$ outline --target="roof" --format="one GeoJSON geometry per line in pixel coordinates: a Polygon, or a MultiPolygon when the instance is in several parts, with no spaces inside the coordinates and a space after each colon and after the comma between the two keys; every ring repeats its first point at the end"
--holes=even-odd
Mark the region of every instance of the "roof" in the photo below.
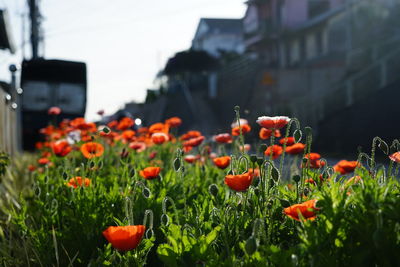
{"type": "Polygon", "coordinates": [[[7,11],[3,10],[0,10],[0,49],[8,49],[11,53],[15,53],[15,48],[13,40],[11,34],[10,28],[8,23],[9,23],[8,15],[7,11]]]}
{"type": "Polygon", "coordinates": [[[234,33],[241,34],[242,32],[243,27],[242,23],[242,19],[230,19],[210,18],[201,18],[200,22],[203,21],[211,28],[209,29],[218,29],[220,33],[221,32],[226,33],[234,33]]]}
{"type": "Polygon", "coordinates": [[[235,19],[215,18],[201,18],[199,23],[195,34],[194,39],[196,39],[205,33],[200,33],[201,27],[201,25],[206,24],[207,28],[207,29],[206,33],[217,34],[215,33],[222,34],[234,34],[241,35],[243,31],[243,28],[242,19],[235,19]]]}

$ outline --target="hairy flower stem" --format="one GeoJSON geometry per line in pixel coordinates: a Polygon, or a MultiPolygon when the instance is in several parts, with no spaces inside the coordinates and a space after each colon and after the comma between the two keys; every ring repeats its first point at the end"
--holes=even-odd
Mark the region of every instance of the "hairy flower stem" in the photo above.
{"type": "Polygon", "coordinates": [[[239,135],[240,144],[238,144],[242,146],[242,150],[241,153],[243,156],[245,152],[244,141],[244,135],[243,137],[242,129],[240,123],[240,108],[241,107],[237,106],[235,108],[236,119],[238,124],[240,136],[239,135]]]}
{"type": "Polygon", "coordinates": [[[372,142],[371,154],[370,171],[373,179],[374,177],[375,179],[375,158],[376,146],[376,142],[381,139],[378,137],[374,137],[373,141],[372,142]]]}

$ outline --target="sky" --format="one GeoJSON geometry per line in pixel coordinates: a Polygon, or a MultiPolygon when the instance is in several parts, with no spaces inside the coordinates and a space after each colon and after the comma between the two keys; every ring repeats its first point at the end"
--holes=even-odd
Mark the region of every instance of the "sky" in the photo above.
{"type": "MultiPolygon", "coordinates": [[[[167,60],[175,53],[189,48],[200,17],[236,18],[243,18],[246,7],[243,0],[112,0],[40,0],[41,12],[43,16],[43,26],[45,38],[45,59],[60,59],[86,62],[88,70],[88,102],[86,116],[89,120],[98,119],[96,112],[101,109],[105,110],[106,114],[111,114],[123,106],[125,102],[135,101],[140,102],[144,100],[147,88],[152,88],[153,81],[157,72],[164,67],[167,60]]],[[[0,53],[0,80],[8,75],[5,71],[10,63],[18,63],[22,57],[22,14],[27,13],[26,0],[0,0],[0,8],[6,7],[10,14],[13,34],[18,50],[15,56],[5,56],[4,52],[0,53]]],[[[30,47],[27,43],[24,47],[25,54],[29,59],[30,47]]],[[[25,23],[27,31],[30,24],[25,23]]]]}

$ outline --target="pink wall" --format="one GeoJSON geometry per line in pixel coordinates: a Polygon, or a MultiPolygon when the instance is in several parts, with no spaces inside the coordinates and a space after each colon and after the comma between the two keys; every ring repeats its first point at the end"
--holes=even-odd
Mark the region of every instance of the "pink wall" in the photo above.
{"type": "MultiPolygon", "coordinates": [[[[286,0],[283,5],[281,10],[282,22],[283,27],[291,28],[306,21],[308,17],[308,3],[307,5],[308,0],[286,0]]],[[[339,0],[331,0],[334,1],[341,1],[339,0]]]]}

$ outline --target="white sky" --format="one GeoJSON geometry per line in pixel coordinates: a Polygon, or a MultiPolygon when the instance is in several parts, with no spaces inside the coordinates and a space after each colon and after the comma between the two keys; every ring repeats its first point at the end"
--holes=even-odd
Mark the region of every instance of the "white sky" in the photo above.
{"type": "MultiPolygon", "coordinates": [[[[111,114],[131,100],[140,101],[144,100],[146,89],[152,87],[152,83],[157,71],[163,67],[167,59],[176,52],[189,48],[200,17],[240,18],[244,16],[245,8],[244,0],[93,0],[41,0],[41,11],[44,18],[43,25],[45,32],[45,58],[63,59],[87,62],[88,71],[88,103],[86,115],[87,119],[96,119],[96,112],[100,109],[104,109],[107,114],[111,114]]],[[[20,15],[24,10],[26,0],[0,0],[0,8],[5,7],[9,10],[14,38],[19,50],[15,57],[4,57],[4,52],[0,54],[0,80],[7,76],[8,63],[18,63],[21,57],[22,27],[20,15]]],[[[25,45],[26,56],[30,54],[30,45],[25,45]]],[[[26,24],[27,30],[30,24],[26,24]]]]}

